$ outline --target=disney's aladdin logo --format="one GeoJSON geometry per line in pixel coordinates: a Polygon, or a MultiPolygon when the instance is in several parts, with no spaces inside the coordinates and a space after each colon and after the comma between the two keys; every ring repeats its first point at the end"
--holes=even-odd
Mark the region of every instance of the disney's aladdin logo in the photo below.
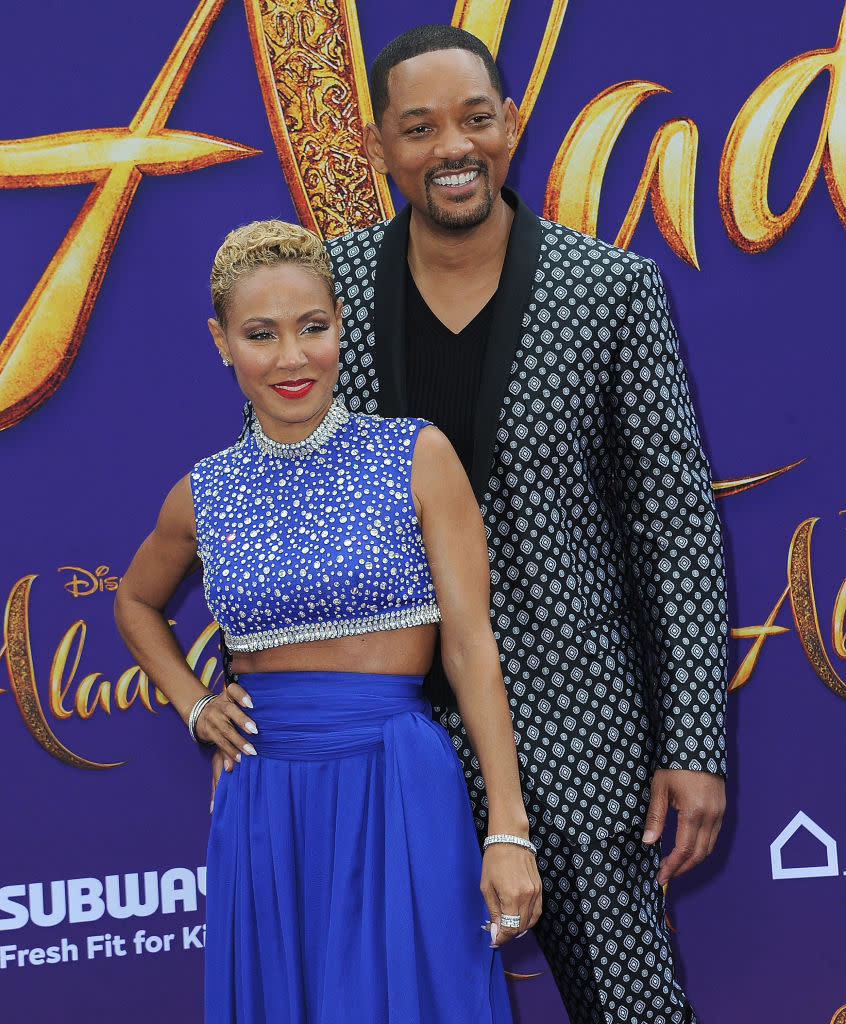
{"type": "MultiPolygon", "coordinates": [[[[82,666],[89,626],[84,619],[77,619],[66,628],[56,645],[47,676],[38,676],[32,651],[31,594],[37,575],[24,576],[13,585],[5,606],[0,657],[5,656],[10,687],[20,714],[29,732],[47,753],[71,767],[90,769],[112,768],[127,762],[105,762],[87,758],[65,746],[56,735],[51,722],[75,718],[87,720],[96,715],[127,711],[137,703],[153,714],[169,703],[138,665],[131,665],[111,678],[98,671],[84,672],[82,666]]],[[[213,621],[195,639],[188,650],[185,660],[207,688],[214,689],[220,682],[220,666],[216,641],[217,627],[213,621]]],[[[109,575],[108,566],[99,566],[93,573],[79,568],[65,566],[59,571],[72,573],[63,586],[74,598],[115,590],[119,577],[109,575]]],[[[0,686],[0,694],[9,692],[0,686]]]]}
{"type": "Polygon", "coordinates": [[[69,566],[63,566],[59,568],[59,572],[68,572],[73,575],[64,584],[64,588],[75,597],[85,597],[108,591],[116,591],[120,581],[119,577],[109,574],[109,567],[105,565],[100,565],[92,572],[81,567],[69,566]]]}

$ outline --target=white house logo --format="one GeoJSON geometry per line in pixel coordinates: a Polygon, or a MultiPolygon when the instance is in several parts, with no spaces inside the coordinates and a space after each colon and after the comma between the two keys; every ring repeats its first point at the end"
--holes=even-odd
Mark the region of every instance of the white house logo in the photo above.
{"type": "Polygon", "coordinates": [[[837,842],[804,812],[800,810],[770,845],[770,853],[773,879],[801,878],[835,876],[839,874],[837,842]],[[808,866],[792,867],[784,867],[783,856],[785,848],[796,835],[803,829],[819,842],[819,862],[808,866]]]}

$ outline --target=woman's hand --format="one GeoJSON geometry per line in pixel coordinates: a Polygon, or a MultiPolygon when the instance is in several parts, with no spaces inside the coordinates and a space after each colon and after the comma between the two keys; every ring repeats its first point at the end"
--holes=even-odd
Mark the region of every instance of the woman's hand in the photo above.
{"type": "Polygon", "coordinates": [[[489,846],[484,853],[480,887],[487,905],[490,919],[491,947],[496,948],[532,927],[540,916],[542,907],[541,884],[534,856],[527,850],[513,844],[496,843],[489,846]],[[519,918],[519,925],[510,926],[502,924],[502,915],[519,918]]]}
{"type": "MultiPolygon", "coordinates": [[[[209,806],[209,815],[214,809],[214,795],[222,771],[231,771],[235,766],[235,762],[241,760],[241,751],[252,756],[256,752],[252,743],[246,742],[232,723],[237,722],[241,729],[254,735],[258,732],[255,722],[244,714],[241,708],[253,708],[253,703],[248,692],[237,683],[230,683],[218,696],[226,698],[233,708],[228,710],[222,706],[218,709],[228,718],[228,726],[224,724],[223,728],[227,733],[230,741],[240,745],[240,750],[232,757],[224,754],[219,745],[212,758],[212,791],[209,806]]],[[[201,731],[200,724],[206,716],[209,706],[218,701],[216,696],[203,710],[195,730],[202,740],[206,738],[205,732],[201,731]]]]}
{"type": "Polygon", "coordinates": [[[212,780],[209,813],[213,813],[215,793],[222,771],[232,772],[233,763],[227,759],[224,759],[223,755],[220,751],[216,749],[212,758],[212,780]]]}
{"type": "Polygon", "coordinates": [[[248,693],[238,683],[233,683],[207,703],[201,712],[195,727],[196,736],[202,741],[214,744],[217,748],[213,760],[212,807],[214,793],[221,771],[231,772],[235,762],[241,760],[242,754],[253,756],[257,753],[252,744],[241,733],[256,735],[259,729],[242,708],[252,708],[252,702],[248,693]]]}

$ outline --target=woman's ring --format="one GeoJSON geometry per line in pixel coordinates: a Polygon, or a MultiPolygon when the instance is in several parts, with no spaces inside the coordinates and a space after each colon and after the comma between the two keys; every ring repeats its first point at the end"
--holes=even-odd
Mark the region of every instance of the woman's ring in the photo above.
{"type": "Polygon", "coordinates": [[[519,928],[520,926],[521,919],[520,915],[501,914],[500,922],[502,927],[509,928],[519,928]]]}

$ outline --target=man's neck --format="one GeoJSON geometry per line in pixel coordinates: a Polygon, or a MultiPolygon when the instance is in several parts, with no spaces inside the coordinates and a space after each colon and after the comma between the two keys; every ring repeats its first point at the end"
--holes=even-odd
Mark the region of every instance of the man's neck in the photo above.
{"type": "Polygon", "coordinates": [[[429,308],[448,329],[457,335],[477,316],[497,290],[505,257],[514,211],[500,196],[487,219],[475,227],[461,231],[443,229],[425,222],[412,211],[407,257],[409,268],[419,291],[429,308]]]}
{"type": "Polygon", "coordinates": [[[409,266],[416,279],[436,274],[469,274],[487,276],[494,272],[498,280],[504,259],[514,212],[500,195],[488,216],[481,224],[464,230],[444,228],[427,221],[412,210],[409,232],[408,255],[409,266]]]}

